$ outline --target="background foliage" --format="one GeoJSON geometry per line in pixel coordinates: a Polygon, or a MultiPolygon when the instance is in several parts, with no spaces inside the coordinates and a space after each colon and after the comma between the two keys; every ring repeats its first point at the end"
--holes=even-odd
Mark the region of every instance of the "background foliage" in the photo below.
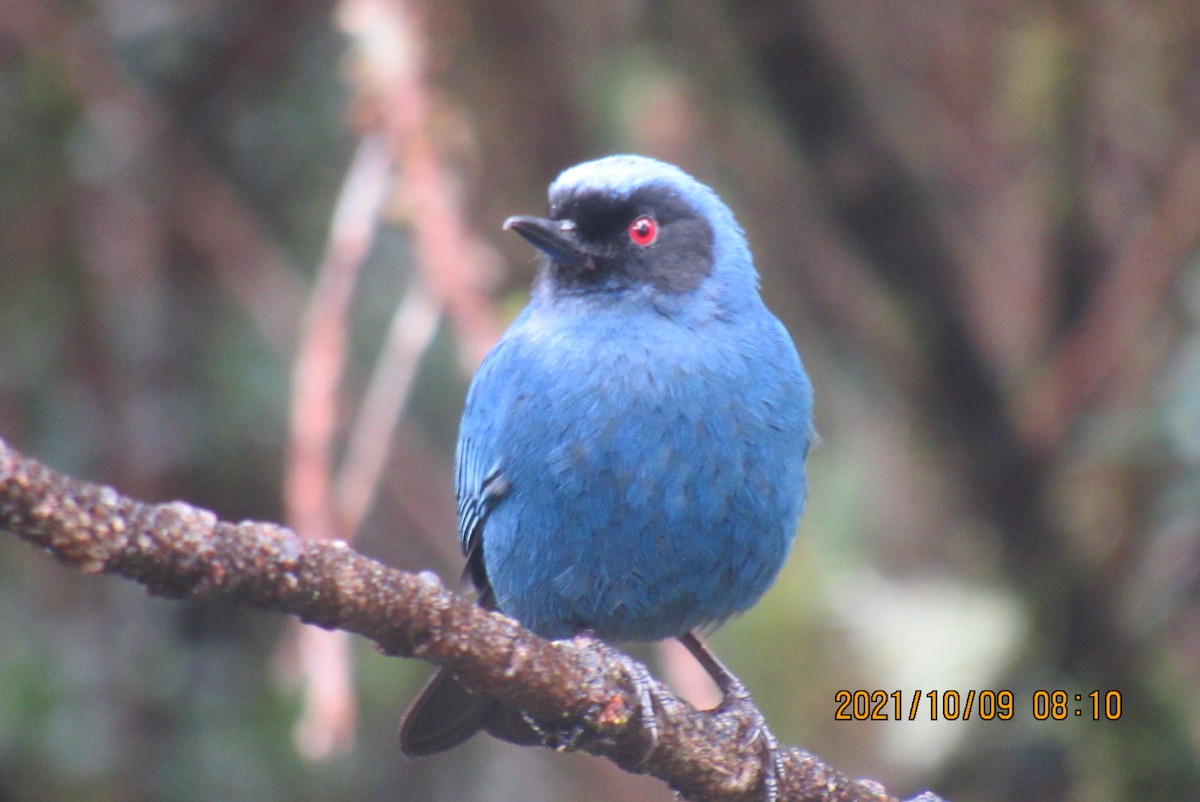
{"type": "MultiPolygon", "coordinates": [[[[535,260],[526,245],[498,231],[504,216],[543,210],[545,185],[564,166],[608,152],[637,151],[674,161],[719,189],[748,230],[769,303],[791,329],[815,381],[822,445],[813,453],[811,500],[792,559],[766,600],[713,639],[755,693],[782,741],[802,744],[850,774],[875,777],[899,795],[927,786],[954,800],[1166,800],[1200,798],[1200,271],[1200,7],[1190,1],[1061,3],[617,0],[580,6],[533,0],[464,0],[455,3],[114,0],[69,3],[2,0],[0,25],[0,436],[53,466],[147,500],[186,498],[231,518],[290,519],[281,488],[301,457],[288,444],[293,358],[326,285],[313,277],[341,255],[336,201],[356,196],[349,175],[392,176],[352,292],[348,360],[331,415],[333,463],[343,457],[395,305],[423,287],[440,313],[435,335],[421,346],[404,418],[394,432],[369,430],[393,447],[373,507],[357,531],[358,547],[397,566],[457,574],[448,465],[465,383],[489,336],[522,305],[535,260]],[[967,690],[1011,688],[1018,706],[1013,721],[917,722],[833,722],[836,690],[967,690]],[[1121,690],[1121,720],[1094,720],[1035,721],[1034,690],[1121,690]],[[377,164],[364,157],[377,139],[389,155],[377,164]]],[[[313,652],[286,622],[258,613],[153,600],[121,580],[83,577],[0,538],[0,800],[389,799],[670,799],[660,783],[622,775],[604,762],[475,740],[463,750],[416,764],[398,758],[393,727],[427,671],[351,644],[358,715],[322,716],[296,683],[313,652]],[[310,728],[298,751],[293,728],[306,709],[310,728]],[[354,745],[329,722],[351,723],[354,745]]],[[[672,653],[646,653],[681,684],[689,678],[672,653]]]]}

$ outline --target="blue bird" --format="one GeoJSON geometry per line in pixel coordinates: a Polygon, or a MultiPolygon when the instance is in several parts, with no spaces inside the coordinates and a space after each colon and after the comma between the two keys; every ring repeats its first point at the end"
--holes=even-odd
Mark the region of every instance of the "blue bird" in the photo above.
{"type": "MultiPolygon", "coordinates": [[[[739,686],[692,635],[751,608],[773,582],[789,551],[805,502],[807,454],[812,437],[812,388],[787,331],[764,305],[744,232],[716,193],[675,166],[641,156],[617,155],[580,164],[563,172],[549,188],[550,219],[516,216],[504,223],[545,254],[528,305],[489,353],[471,383],[458,441],[456,479],[459,531],[469,573],[483,604],[515,618],[540,636],[562,639],[589,632],[606,641],[650,641],[679,636],[727,692],[739,686]]],[[[410,757],[453,747],[483,727],[510,740],[535,740],[521,720],[492,701],[472,695],[443,669],[409,711],[401,731],[402,750],[410,757]]]]}

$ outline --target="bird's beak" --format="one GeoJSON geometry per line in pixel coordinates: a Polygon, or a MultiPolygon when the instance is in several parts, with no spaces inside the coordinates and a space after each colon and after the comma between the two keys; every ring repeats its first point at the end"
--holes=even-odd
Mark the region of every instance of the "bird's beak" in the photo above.
{"type": "Polygon", "coordinates": [[[553,261],[572,267],[578,268],[590,265],[592,257],[579,243],[575,235],[575,225],[571,220],[558,221],[528,216],[511,216],[504,222],[503,229],[515,231],[537,248],[548,255],[553,261]]]}

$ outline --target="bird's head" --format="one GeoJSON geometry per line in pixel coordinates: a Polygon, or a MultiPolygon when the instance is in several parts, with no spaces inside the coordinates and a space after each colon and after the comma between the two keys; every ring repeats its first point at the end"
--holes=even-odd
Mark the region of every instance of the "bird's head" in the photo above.
{"type": "Polygon", "coordinates": [[[709,188],[674,166],[642,156],[616,155],[580,164],[564,171],[549,188],[550,218],[515,216],[505,221],[504,228],[517,232],[547,256],[537,291],[562,296],[618,293],[654,298],[656,303],[707,297],[727,305],[749,295],[757,298],[757,279],[743,233],[725,203],[709,188]]]}

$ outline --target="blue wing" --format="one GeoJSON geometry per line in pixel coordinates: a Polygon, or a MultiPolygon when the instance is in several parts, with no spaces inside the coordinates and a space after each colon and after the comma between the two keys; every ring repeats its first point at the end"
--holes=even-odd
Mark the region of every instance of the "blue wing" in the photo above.
{"type": "Polygon", "coordinates": [[[496,433],[504,424],[497,420],[504,407],[502,392],[513,372],[510,366],[513,334],[530,314],[527,308],[485,357],[472,381],[467,397],[456,449],[455,491],[460,544],[467,561],[464,571],[480,594],[480,600],[486,607],[494,607],[494,599],[484,560],[483,547],[483,532],[489,515],[511,489],[503,468],[496,433]]]}
{"type": "Polygon", "coordinates": [[[508,490],[508,483],[498,464],[488,468],[475,440],[463,433],[459,439],[456,472],[456,490],[460,543],[467,560],[465,572],[481,595],[480,601],[487,607],[494,607],[494,599],[483,556],[483,528],[490,512],[508,490]]]}

